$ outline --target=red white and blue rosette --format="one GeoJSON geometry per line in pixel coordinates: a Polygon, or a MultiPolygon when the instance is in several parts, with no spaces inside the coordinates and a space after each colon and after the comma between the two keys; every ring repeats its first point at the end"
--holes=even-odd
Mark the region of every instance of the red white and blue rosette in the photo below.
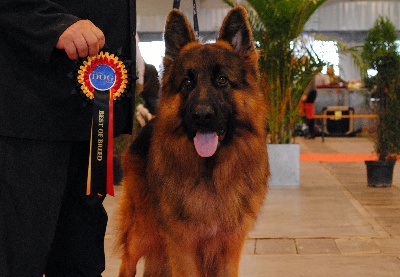
{"type": "Polygon", "coordinates": [[[116,55],[105,52],[101,52],[95,56],[87,57],[87,59],[83,60],[78,69],[76,79],[81,92],[91,102],[93,102],[93,110],[90,151],[88,173],[86,195],[93,195],[104,196],[105,194],[114,195],[113,166],[113,113],[114,101],[121,97],[128,87],[128,71],[124,63],[116,55]]]}

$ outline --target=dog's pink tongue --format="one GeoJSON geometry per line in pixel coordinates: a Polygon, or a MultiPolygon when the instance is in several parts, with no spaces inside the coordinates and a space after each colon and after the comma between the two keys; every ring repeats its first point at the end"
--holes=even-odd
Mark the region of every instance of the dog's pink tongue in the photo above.
{"type": "Polygon", "coordinates": [[[194,138],[194,143],[197,153],[202,157],[209,157],[213,155],[216,151],[218,144],[218,137],[217,133],[205,133],[197,132],[195,137],[194,138]]]}

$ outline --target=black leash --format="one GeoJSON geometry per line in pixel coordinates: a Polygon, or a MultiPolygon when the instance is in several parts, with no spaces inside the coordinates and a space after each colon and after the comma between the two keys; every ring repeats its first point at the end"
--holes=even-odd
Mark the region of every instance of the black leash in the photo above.
{"type": "Polygon", "coordinates": [[[196,2],[197,1],[193,0],[193,14],[194,28],[195,36],[198,40],[199,34],[199,28],[198,24],[197,11],[196,2]]]}
{"type": "MultiPolygon", "coordinates": [[[[200,37],[199,36],[199,28],[198,24],[197,9],[196,0],[193,0],[193,22],[194,26],[193,26],[196,38],[200,37]]],[[[173,7],[174,8],[179,9],[180,7],[180,0],[174,0],[173,7]]]]}

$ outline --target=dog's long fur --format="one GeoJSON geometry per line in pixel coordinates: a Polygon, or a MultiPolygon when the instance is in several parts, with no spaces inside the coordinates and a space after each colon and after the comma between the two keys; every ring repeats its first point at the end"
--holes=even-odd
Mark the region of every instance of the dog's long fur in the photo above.
{"type": "Polygon", "coordinates": [[[167,19],[164,36],[166,45],[160,102],[157,118],[146,125],[141,134],[123,155],[123,167],[124,173],[122,203],[119,212],[118,240],[123,253],[120,276],[135,276],[137,261],[144,256],[146,260],[144,277],[233,277],[238,275],[238,267],[242,248],[248,232],[252,227],[266,194],[269,171],[266,147],[266,107],[262,92],[259,87],[256,53],[246,11],[241,7],[236,7],[229,12],[224,21],[217,40],[215,44],[199,44],[186,17],[178,10],[171,11],[167,19]],[[197,153],[193,142],[195,135],[199,133],[218,133],[218,150],[209,157],[202,157],[197,153]]]}

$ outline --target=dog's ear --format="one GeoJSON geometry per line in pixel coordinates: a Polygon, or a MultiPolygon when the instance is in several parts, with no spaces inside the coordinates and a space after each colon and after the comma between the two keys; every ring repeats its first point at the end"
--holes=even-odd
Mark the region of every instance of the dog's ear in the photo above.
{"type": "Polygon", "coordinates": [[[164,34],[165,48],[165,56],[174,59],[182,47],[191,42],[196,40],[194,32],[190,25],[189,21],[187,19],[184,14],[177,9],[173,9],[168,15],[166,22],[164,34]]]}
{"type": "Polygon", "coordinates": [[[219,33],[218,40],[224,40],[230,43],[239,54],[245,54],[255,49],[252,34],[251,28],[248,20],[248,16],[246,11],[242,6],[237,6],[229,12],[225,18],[219,33]]]}

